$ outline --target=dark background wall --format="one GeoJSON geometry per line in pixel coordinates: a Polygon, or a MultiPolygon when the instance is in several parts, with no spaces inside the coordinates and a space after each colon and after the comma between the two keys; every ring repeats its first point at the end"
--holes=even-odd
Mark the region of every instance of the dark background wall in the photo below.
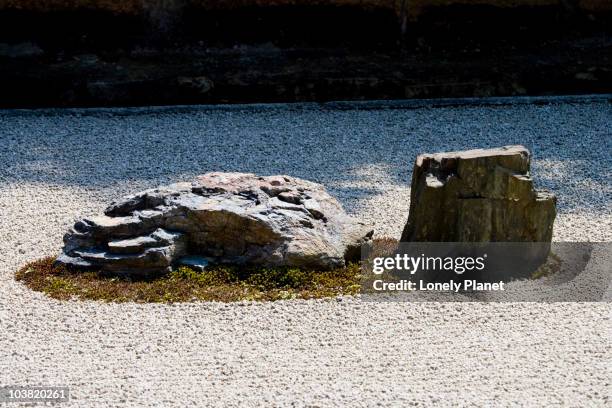
{"type": "Polygon", "coordinates": [[[121,1],[117,0],[0,0],[0,103],[2,107],[124,105],[298,101],[318,101],[348,99],[378,99],[612,92],[612,1],[605,0],[342,0],[338,1],[272,0],[203,1],[197,0],[121,1]]]}

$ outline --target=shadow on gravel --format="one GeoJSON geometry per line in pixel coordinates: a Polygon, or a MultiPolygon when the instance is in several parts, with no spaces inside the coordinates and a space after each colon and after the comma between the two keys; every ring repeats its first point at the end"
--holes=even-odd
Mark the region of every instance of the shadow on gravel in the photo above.
{"type": "Polygon", "coordinates": [[[414,159],[419,153],[523,144],[530,148],[534,156],[533,170],[537,187],[553,190],[558,196],[560,211],[570,211],[575,209],[601,211],[610,205],[610,159],[607,152],[612,151],[612,132],[609,127],[612,105],[604,102],[577,104],[484,106],[406,109],[349,109],[337,110],[311,105],[281,105],[210,109],[206,107],[152,112],[122,110],[115,114],[110,110],[0,112],[0,160],[3,164],[0,183],[41,183],[97,189],[112,189],[124,183],[137,189],[185,179],[210,171],[240,171],[264,174],[288,174],[326,184],[342,201],[358,201],[380,194],[391,186],[409,186],[414,159]]]}

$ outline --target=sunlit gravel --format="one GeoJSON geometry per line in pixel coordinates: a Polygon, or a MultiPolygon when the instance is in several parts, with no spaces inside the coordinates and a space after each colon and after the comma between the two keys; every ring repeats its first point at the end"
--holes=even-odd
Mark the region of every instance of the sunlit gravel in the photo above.
{"type": "Polygon", "coordinates": [[[67,407],[146,406],[376,406],[459,406],[604,406],[610,403],[612,347],[609,303],[590,304],[368,303],[353,298],[249,304],[188,304],[166,305],[120,304],[51,300],[12,280],[13,272],[26,261],[59,253],[62,236],[75,218],[100,212],[109,201],[121,195],[211,171],[241,171],[265,174],[289,174],[325,184],[350,213],[373,224],[377,235],[398,237],[407,217],[412,166],[417,153],[524,144],[533,151],[532,171],[537,187],[554,191],[559,198],[555,241],[612,241],[612,105],[602,100],[580,103],[399,109],[344,105],[343,109],[312,105],[137,110],[29,111],[0,111],[0,385],[47,385],[70,386],[73,398],[67,407]]]}

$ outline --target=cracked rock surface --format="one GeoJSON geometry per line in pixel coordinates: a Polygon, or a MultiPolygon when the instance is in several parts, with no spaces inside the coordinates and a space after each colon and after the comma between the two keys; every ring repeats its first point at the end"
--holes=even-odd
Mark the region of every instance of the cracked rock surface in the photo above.
{"type": "Polygon", "coordinates": [[[556,197],[550,193],[535,190],[530,173],[530,152],[521,144],[490,149],[480,149],[454,152],[418,155],[413,171],[409,217],[402,235],[401,241],[450,242],[551,242],[553,225],[556,214],[556,197]]]}
{"type": "Polygon", "coordinates": [[[255,264],[270,266],[290,266],[327,269],[344,266],[346,262],[359,259],[361,245],[370,240],[373,231],[365,225],[348,216],[338,201],[326,192],[322,185],[287,176],[262,177],[248,173],[217,173],[198,176],[193,182],[183,182],[141,192],[112,203],[102,215],[78,220],[64,238],[64,249],[57,262],[74,267],[95,267],[107,272],[144,276],[161,274],[180,264],[203,265],[210,263],[255,264]]]}

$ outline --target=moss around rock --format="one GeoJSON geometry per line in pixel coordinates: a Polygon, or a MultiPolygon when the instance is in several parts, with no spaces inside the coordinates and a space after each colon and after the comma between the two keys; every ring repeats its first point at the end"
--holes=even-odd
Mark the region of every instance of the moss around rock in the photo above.
{"type": "Polygon", "coordinates": [[[408,220],[402,235],[401,241],[458,242],[551,242],[553,225],[556,214],[556,198],[552,194],[535,190],[529,173],[530,163],[530,153],[524,146],[506,146],[502,148],[419,155],[416,161],[413,172],[410,209],[408,220]]]}
{"type": "Polygon", "coordinates": [[[199,271],[185,267],[178,267],[168,274],[154,279],[140,280],[132,280],[109,275],[97,270],[91,270],[76,272],[61,265],[54,265],[55,258],[45,258],[26,265],[17,272],[15,278],[34,290],[42,292],[53,298],[61,300],[88,300],[112,302],[136,302],[140,303],[161,302],[165,303],[203,301],[233,302],[238,301],[270,301],[288,299],[306,299],[332,297],[340,295],[354,295],[360,291],[360,266],[354,263],[339,269],[322,271],[283,267],[271,268],[218,265],[199,271]]]}

